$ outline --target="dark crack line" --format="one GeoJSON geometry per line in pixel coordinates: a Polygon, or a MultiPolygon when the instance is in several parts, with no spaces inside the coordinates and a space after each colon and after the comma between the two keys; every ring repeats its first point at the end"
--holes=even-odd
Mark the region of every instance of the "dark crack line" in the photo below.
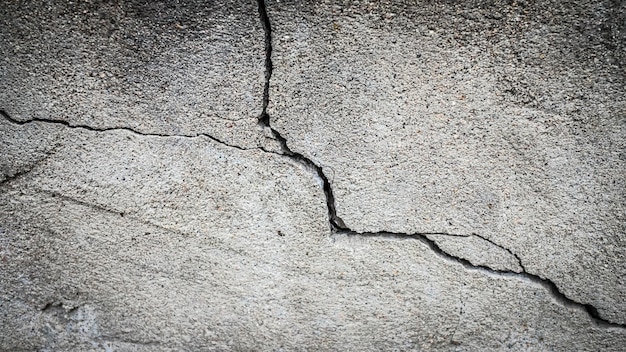
{"type": "Polygon", "coordinates": [[[71,307],[69,308],[64,305],[63,302],[57,301],[47,302],[41,309],[40,307],[40,311],[44,312],[48,312],[56,310],[61,310],[66,314],[70,314],[76,311],[79,307],[80,306],[71,307]]]}
{"type": "Polygon", "coordinates": [[[1,187],[30,173],[41,164],[49,158],[56,153],[56,148],[54,148],[42,158],[36,161],[26,169],[17,172],[12,175],[7,175],[5,179],[0,182],[0,187],[1,187]]]}
{"type": "Polygon", "coordinates": [[[477,237],[495,246],[504,250],[514,257],[517,260],[518,264],[524,273],[527,273],[526,269],[523,264],[520,257],[509,249],[501,245],[500,245],[493,241],[487,238],[475,233],[472,233],[472,235],[477,237]]]}
{"type": "MultiPolygon", "coordinates": [[[[314,171],[323,183],[323,189],[326,196],[329,220],[333,230],[347,229],[344,223],[336,214],[334,197],[330,183],[323,171],[322,167],[317,165],[313,161],[301,154],[293,151],[288,147],[286,139],[269,125],[269,116],[266,112],[259,118],[259,122],[265,127],[270,129],[274,137],[281,145],[282,153],[277,152],[261,147],[246,148],[236,145],[229,144],[215,137],[205,133],[201,133],[196,135],[170,134],[151,133],[143,132],[127,127],[107,127],[99,128],[87,125],[73,125],[64,120],[46,119],[37,118],[26,120],[18,120],[13,118],[3,110],[0,110],[0,115],[8,122],[21,126],[34,123],[43,123],[60,125],[72,129],[80,129],[95,132],[126,131],[136,135],[143,136],[166,138],[194,138],[205,137],[217,143],[225,146],[243,151],[258,150],[264,152],[286,157],[299,163],[314,171]]],[[[32,171],[33,167],[10,176],[0,182],[1,186],[32,171]]],[[[264,111],[266,108],[266,103],[264,103],[264,111]]],[[[269,101],[265,97],[263,101],[269,101]]]]}
{"type": "Polygon", "coordinates": [[[292,151],[288,146],[285,138],[280,135],[279,133],[269,126],[266,126],[270,128],[274,136],[279,142],[282,148],[284,155],[300,163],[313,170],[322,181],[323,185],[323,190],[325,195],[328,212],[328,217],[331,228],[332,231],[345,230],[349,230],[341,218],[337,214],[335,204],[335,200],[332,188],[329,180],[323,171],[322,167],[318,165],[310,159],[299,153],[292,151]]]}
{"type": "Polygon", "coordinates": [[[100,128],[81,124],[74,125],[65,120],[47,119],[37,118],[26,120],[19,120],[12,118],[5,110],[0,110],[0,115],[9,122],[21,126],[38,122],[43,123],[61,125],[73,129],[80,129],[95,132],[125,131],[142,136],[170,138],[176,137],[185,138],[195,138],[204,137],[222,145],[244,151],[258,149],[256,150],[268,151],[260,147],[250,148],[246,148],[236,145],[229,144],[213,136],[206,133],[201,133],[193,135],[177,134],[168,134],[156,133],[142,132],[129,127],[104,127],[100,128]]]}
{"type": "Polygon", "coordinates": [[[440,256],[448,260],[456,262],[462,265],[467,269],[472,270],[476,270],[507,277],[522,277],[538,284],[544,287],[553,297],[558,302],[564,306],[581,310],[587,313],[598,326],[603,327],[610,327],[626,329],[626,324],[622,324],[609,321],[601,317],[597,309],[593,305],[580,303],[566,296],[553,281],[541,277],[537,275],[526,272],[519,273],[508,270],[498,270],[482,265],[474,265],[466,259],[455,256],[448,253],[443,250],[432,240],[424,236],[418,236],[417,239],[424,243],[432,250],[440,256]]]}
{"type": "Polygon", "coordinates": [[[350,230],[340,230],[335,233],[351,236],[397,239],[410,239],[417,240],[423,243],[440,257],[444,259],[461,265],[468,270],[477,271],[504,277],[523,278],[538,284],[546,289],[557,302],[566,307],[577,309],[586,312],[599,327],[606,327],[626,329],[626,324],[622,324],[609,321],[601,317],[598,311],[593,305],[580,303],[566,296],[558,287],[555,283],[550,280],[525,271],[520,273],[515,271],[494,269],[484,265],[477,265],[464,258],[455,256],[448,253],[439,247],[435,241],[425,237],[433,233],[402,234],[389,232],[358,232],[350,230]]]}
{"type": "Polygon", "coordinates": [[[469,236],[451,234],[440,232],[428,232],[411,234],[385,231],[375,232],[359,232],[349,229],[337,214],[335,200],[331,185],[322,168],[310,159],[299,153],[293,151],[288,147],[287,140],[278,131],[271,127],[270,117],[267,111],[269,103],[269,89],[273,68],[271,56],[272,52],[272,32],[271,25],[264,0],[257,0],[260,16],[265,33],[266,66],[264,94],[262,112],[259,118],[259,123],[270,130],[281,145],[284,155],[314,170],[323,182],[323,187],[327,204],[329,221],[332,233],[364,237],[375,237],[393,239],[411,239],[418,240],[423,243],[439,256],[449,261],[455,262],[470,270],[475,270],[495,275],[508,277],[523,278],[536,283],[545,288],[557,302],[566,307],[582,310],[588,314],[597,326],[626,329],[626,324],[615,323],[601,317],[596,307],[590,304],[584,304],[576,301],[563,294],[554,282],[534,274],[528,273],[517,255],[507,248],[476,234],[474,235],[496,246],[505,250],[516,258],[523,271],[520,273],[508,270],[498,270],[487,266],[472,264],[469,260],[449,254],[440,248],[437,243],[425,236],[438,235],[465,237],[469,236]]]}
{"type": "MultiPolygon", "coordinates": [[[[270,78],[271,80],[273,66],[272,61],[272,47],[271,24],[266,9],[264,0],[257,0],[259,13],[264,31],[265,37],[265,80],[262,103],[262,111],[258,121],[264,126],[271,129],[270,125],[269,116],[267,113],[267,108],[269,104],[269,100],[270,78]]],[[[277,134],[277,132],[272,129],[273,134],[277,134]]]]}
{"type": "Polygon", "coordinates": [[[262,112],[258,119],[260,124],[271,131],[274,137],[280,144],[284,155],[315,171],[316,175],[323,181],[323,190],[325,194],[329,220],[331,226],[331,230],[348,230],[345,224],[337,215],[334,195],[328,179],[324,172],[322,167],[303,155],[293,151],[288,147],[287,140],[278,131],[271,127],[270,121],[270,117],[267,111],[269,103],[269,96],[270,82],[273,69],[272,58],[272,35],[271,24],[267,12],[264,0],[257,0],[259,12],[265,35],[265,52],[266,56],[265,65],[265,81],[262,112]]]}
{"type": "Polygon", "coordinates": [[[442,232],[426,232],[406,233],[392,232],[388,231],[368,232],[360,232],[352,230],[348,228],[343,228],[341,229],[336,229],[333,233],[339,234],[343,234],[352,236],[375,237],[383,238],[400,240],[409,239],[416,239],[420,237],[427,236],[439,236],[458,237],[462,237],[467,238],[472,236],[470,235],[457,234],[442,232]]]}
{"type": "MultiPolygon", "coordinates": [[[[426,237],[434,235],[468,237],[470,235],[458,235],[441,232],[424,232],[411,234],[385,231],[375,232],[357,232],[349,229],[337,214],[334,195],[329,181],[324,172],[322,167],[300,153],[292,151],[288,146],[287,141],[279,132],[271,127],[270,118],[268,113],[270,80],[272,75],[272,35],[271,26],[263,0],[257,0],[261,19],[265,33],[266,68],[262,111],[258,120],[261,125],[269,129],[281,146],[283,154],[267,150],[261,147],[247,148],[229,144],[217,138],[205,133],[194,135],[148,133],[135,130],[129,127],[107,127],[99,128],[86,125],[72,125],[68,121],[51,119],[43,119],[39,118],[22,121],[11,118],[5,111],[0,110],[0,115],[9,122],[19,125],[24,125],[37,122],[62,125],[74,129],[82,129],[96,132],[119,131],[126,131],[137,135],[157,137],[179,137],[190,138],[205,137],[219,144],[244,151],[256,150],[285,156],[313,170],[323,182],[323,189],[325,194],[328,211],[329,222],[332,233],[364,237],[375,237],[393,239],[411,239],[418,240],[426,245],[440,257],[460,264],[468,270],[475,270],[506,277],[524,278],[540,285],[550,292],[554,299],[564,306],[582,310],[587,313],[598,326],[626,329],[626,324],[614,323],[602,318],[595,307],[590,304],[585,304],[572,300],[561,292],[556,284],[550,280],[527,272],[522,264],[521,259],[510,250],[479,235],[474,235],[496,246],[505,250],[516,258],[523,272],[519,273],[511,271],[494,269],[487,266],[473,264],[466,259],[449,254],[443,250],[432,240],[426,237]]],[[[19,177],[33,170],[29,169],[18,173],[0,182],[0,185],[19,177]]]]}

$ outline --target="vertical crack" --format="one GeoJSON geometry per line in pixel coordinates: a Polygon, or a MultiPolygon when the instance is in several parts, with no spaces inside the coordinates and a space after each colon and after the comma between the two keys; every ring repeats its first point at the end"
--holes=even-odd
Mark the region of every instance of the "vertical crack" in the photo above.
{"type": "Polygon", "coordinates": [[[336,213],[335,200],[331,185],[323,171],[322,167],[300,153],[292,151],[288,146],[287,141],[278,131],[271,127],[270,117],[268,112],[270,83],[273,70],[272,56],[272,32],[271,25],[264,0],[257,0],[259,12],[265,34],[265,81],[262,112],[258,119],[260,125],[270,130],[275,138],[279,141],[283,154],[313,170],[323,182],[323,189],[325,194],[331,231],[336,234],[342,234],[350,236],[389,238],[390,239],[400,239],[417,240],[423,243],[431,250],[444,259],[455,262],[470,270],[477,270],[496,275],[510,277],[523,278],[538,284],[546,289],[555,300],[563,306],[581,310],[587,313],[590,318],[600,327],[626,329],[626,324],[621,324],[604,319],[593,305],[578,302],[566,296],[552,280],[527,272],[518,256],[510,250],[486,238],[476,234],[472,234],[506,251],[515,257],[523,271],[520,273],[507,270],[499,270],[483,265],[476,265],[464,258],[455,256],[441,249],[435,241],[426,236],[435,235],[467,237],[471,235],[454,234],[439,232],[419,232],[411,234],[385,231],[373,232],[359,232],[349,229],[336,213]]]}
{"type": "Polygon", "coordinates": [[[626,324],[609,321],[601,316],[596,307],[590,304],[578,302],[566,296],[552,280],[533,274],[529,273],[525,271],[521,273],[508,270],[499,270],[486,266],[473,264],[466,259],[449,254],[438,246],[436,242],[422,235],[412,237],[427,245],[433,251],[441,257],[445,259],[459,263],[464,267],[470,270],[477,270],[500,276],[513,277],[521,277],[536,283],[545,288],[555,300],[563,306],[581,310],[587,313],[597,326],[607,328],[607,327],[626,329],[626,324]]]}
{"type": "Polygon", "coordinates": [[[278,131],[271,127],[270,116],[267,110],[269,103],[269,96],[270,82],[273,69],[272,58],[272,34],[271,25],[264,0],[257,0],[259,12],[265,35],[265,52],[266,56],[265,63],[265,81],[262,111],[258,119],[260,124],[264,127],[269,129],[276,140],[280,143],[283,154],[295,160],[314,171],[323,182],[323,190],[325,195],[328,212],[329,223],[332,231],[343,230],[349,230],[341,219],[337,215],[334,195],[329,181],[323,170],[322,166],[318,165],[310,159],[299,153],[292,151],[289,147],[286,139],[278,131]]]}
{"type": "Polygon", "coordinates": [[[270,125],[269,116],[267,112],[267,108],[269,104],[269,97],[270,81],[272,74],[273,65],[272,64],[272,31],[264,0],[257,0],[259,12],[265,35],[265,80],[262,103],[262,111],[258,121],[264,126],[271,128],[270,125]]]}

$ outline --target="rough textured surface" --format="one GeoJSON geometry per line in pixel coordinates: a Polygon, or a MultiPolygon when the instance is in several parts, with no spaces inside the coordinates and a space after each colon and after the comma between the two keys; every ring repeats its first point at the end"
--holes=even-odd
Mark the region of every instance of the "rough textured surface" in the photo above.
{"type": "Polygon", "coordinates": [[[524,272],[525,268],[522,266],[519,258],[509,250],[475,234],[468,237],[432,235],[426,237],[437,243],[440,248],[444,251],[466,259],[474,265],[481,266],[486,266],[497,270],[514,272],[519,273],[524,272]]]}
{"type": "Polygon", "coordinates": [[[4,86],[0,91],[3,108],[14,118],[21,120],[40,118],[63,120],[75,125],[87,125],[99,128],[124,126],[146,133],[194,135],[208,133],[228,143],[249,147],[272,145],[256,122],[262,110],[265,68],[264,34],[255,1],[224,1],[218,2],[182,1],[97,1],[4,1],[0,10],[0,78],[4,86]]]}
{"type": "MultiPolygon", "coordinates": [[[[404,349],[589,349],[618,350],[626,340],[626,330],[598,327],[583,310],[562,306],[543,287],[527,280],[475,271],[438,255],[421,241],[358,237],[329,233],[322,189],[312,171],[286,157],[255,151],[243,151],[200,138],[138,136],[127,131],[94,132],[35,123],[19,127],[21,134],[47,134],[56,141],[54,150],[22,176],[3,182],[0,213],[3,273],[1,349],[101,350],[250,349],[347,349],[355,350],[404,349]]],[[[5,121],[1,130],[16,133],[5,121]]]]}
{"type": "Polygon", "coordinates": [[[624,316],[625,131],[622,30],[623,5],[611,3],[423,3],[349,2],[267,2],[243,2],[7,2],[0,7],[0,64],[0,351],[97,351],[268,350],[621,351],[626,344],[624,316]],[[111,86],[99,86],[84,75],[93,68],[111,78],[111,86]]]}
{"type": "MultiPolygon", "coordinates": [[[[623,66],[615,47],[622,44],[608,29],[623,24],[614,18],[620,9],[609,2],[520,2],[509,4],[485,2],[369,3],[280,1],[267,4],[274,34],[269,112],[273,126],[288,141],[291,149],[310,158],[323,168],[334,190],[337,215],[354,231],[446,232],[464,235],[476,233],[517,253],[527,271],[552,280],[569,296],[597,307],[605,319],[626,323],[626,260],[623,254],[626,236],[626,99],[623,66]]],[[[476,241],[468,241],[461,255],[469,251],[484,255],[483,249],[470,249],[476,241]]]]}

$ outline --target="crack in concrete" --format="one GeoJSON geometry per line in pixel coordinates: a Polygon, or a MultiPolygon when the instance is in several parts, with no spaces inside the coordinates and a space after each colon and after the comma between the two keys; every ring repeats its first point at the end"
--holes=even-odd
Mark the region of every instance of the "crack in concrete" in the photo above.
{"type": "MultiPolygon", "coordinates": [[[[589,315],[597,326],[608,328],[619,328],[626,329],[626,324],[615,323],[601,317],[597,309],[592,305],[578,302],[566,296],[553,281],[528,272],[522,267],[524,271],[521,273],[509,270],[498,270],[485,265],[477,265],[464,258],[453,255],[441,249],[437,243],[427,237],[430,233],[423,233],[408,234],[388,232],[383,231],[377,232],[358,232],[350,230],[339,230],[334,233],[350,236],[371,237],[394,239],[407,239],[417,240],[423,243],[440,257],[444,259],[461,265],[468,270],[477,271],[489,274],[503,277],[520,278],[525,279],[538,284],[546,289],[557,302],[566,307],[583,311],[589,315]]],[[[506,249],[506,248],[496,245],[497,246],[506,249]]]]}
{"type": "Polygon", "coordinates": [[[271,57],[272,53],[272,35],[271,24],[267,12],[264,0],[257,0],[259,12],[265,34],[266,65],[264,93],[262,111],[259,117],[259,122],[264,128],[268,128],[274,137],[280,144],[284,155],[315,171],[318,177],[322,180],[324,193],[325,193],[329,219],[331,230],[343,229],[348,230],[342,219],[338,217],[336,212],[334,195],[328,179],[324,172],[322,167],[303,155],[293,151],[288,147],[287,140],[278,131],[271,127],[270,121],[270,117],[268,113],[270,81],[272,74],[273,66],[271,57]]]}
{"type": "MultiPolygon", "coordinates": [[[[287,157],[314,171],[322,181],[325,194],[331,233],[365,237],[375,237],[391,239],[410,239],[417,240],[423,243],[439,256],[447,260],[460,264],[468,270],[475,270],[490,274],[507,277],[522,278],[537,283],[546,289],[556,301],[564,306],[584,311],[590,316],[597,326],[626,329],[626,324],[615,323],[601,317],[597,309],[593,305],[577,302],[563,294],[555,283],[548,279],[527,272],[518,256],[507,248],[477,234],[472,234],[506,251],[515,257],[523,271],[519,273],[508,270],[499,270],[483,265],[475,265],[466,259],[449,254],[440,248],[436,242],[426,237],[436,235],[462,237],[468,237],[472,235],[464,235],[441,232],[430,232],[402,233],[385,231],[373,232],[359,232],[351,230],[337,214],[335,199],[331,185],[322,167],[300,153],[292,151],[289,147],[287,141],[278,131],[271,127],[268,111],[270,81],[273,67],[271,58],[272,50],[272,31],[264,0],[257,0],[260,16],[265,33],[266,68],[262,112],[258,119],[260,125],[269,129],[274,137],[280,143],[283,153],[273,152],[262,147],[246,148],[229,144],[217,138],[205,133],[193,135],[151,133],[141,132],[129,127],[107,127],[99,128],[86,125],[73,125],[67,121],[61,120],[37,118],[23,121],[11,118],[4,110],[0,110],[0,115],[8,122],[19,125],[24,125],[38,122],[61,125],[74,129],[82,129],[96,132],[119,131],[127,131],[141,136],[194,138],[205,137],[219,144],[244,151],[257,150],[282,156],[287,157]]],[[[13,176],[0,182],[0,186],[11,180],[30,172],[32,169],[17,173],[13,176]]]]}
{"type": "Polygon", "coordinates": [[[120,127],[102,127],[102,128],[79,124],[74,125],[67,121],[63,120],[37,118],[26,120],[19,120],[12,118],[5,110],[0,110],[0,114],[6,121],[18,125],[25,125],[39,122],[40,123],[55,124],[64,126],[73,129],[81,129],[95,132],[126,131],[140,136],[161,137],[172,138],[170,137],[193,138],[199,138],[204,137],[222,145],[244,151],[257,149],[265,152],[269,152],[262,147],[250,148],[246,148],[236,145],[229,144],[207,133],[201,133],[193,135],[177,134],[168,134],[156,133],[142,132],[129,127],[122,126],[120,127]]]}
{"type": "Polygon", "coordinates": [[[56,153],[56,146],[42,158],[36,161],[31,165],[25,169],[21,171],[16,172],[12,175],[6,175],[6,178],[0,181],[0,187],[1,187],[13,181],[17,180],[26,175],[30,173],[39,165],[56,153]]]}
{"type": "Polygon", "coordinates": [[[493,241],[476,233],[472,233],[472,235],[481,239],[495,246],[504,250],[509,253],[509,254],[515,258],[518,264],[522,270],[522,272],[526,273],[527,272],[525,267],[522,262],[520,257],[515,253],[508,248],[504,247],[505,246],[500,245],[493,241]]]}
{"type": "Polygon", "coordinates": [[[442,232],[402,233],[385,231],[373,232],[359,232],[349,229],[336,212],[335,198],[329,181],[324,172],[322,167],[303,155],[293,151],[288,146],[287,141],[278,131],[271,127],[270,118],[268,113],[270,80],[272,75],[273,67],[271,58],[272,50],[272,34],[271,25],[264,0],[257,0],[261,20],[265,31],[266,61],[265,83],[262,114],[259,118],[259,123],[264,127],[268,128],[279,142],[285,155],[316,171],[319,177],[323,182],[323,187],[326,198],[331,233],[352,236],[385,238],[390,239],[411,239],[420,241],[439,256],[444,259],[460,264],[467,269],[478,271],[493,275],[525,279],[538,284],[546,289],[557,302],[566,307],[580,310],[588,314],[592,320],[597,326],[607,328],[617,328],[626,329],[626,325],[610,321],[601,317],[596,307],[590,304],[578,302],[566,296],[552,280],[527,272],[519,257],[509,249],[477,234],[472,234],[506,251],[516,258],[522,269],[521,273],[508,270],[499,270],[483,265],[474,265],[467,259],[450,254],[440,248],[437,243],[425,236],[438,235],[464,237],[468,236],[451,234],[442,232]]]}

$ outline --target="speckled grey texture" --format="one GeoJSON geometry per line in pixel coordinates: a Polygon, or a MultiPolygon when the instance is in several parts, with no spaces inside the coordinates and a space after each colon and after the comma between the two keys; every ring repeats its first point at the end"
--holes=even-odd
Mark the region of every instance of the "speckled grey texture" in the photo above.
{"type": "Polygon", "coordinates": [[[0,8],[0,49],[6,54],[0,64],[0,351],[240,351],[244,350],[449,351],[622,351],[626,343],[623,300],[624,240],[624,107],[619,38],[624,10],[615,4],[505,3],[393,2],[267,2],[272,29],[266,27],[265,7],[252,2],[6,2],[0,8]],[[107,89],[80,78],[93,67],[106,67],[111,84],[107,89]],[[161,83],[179,88],[160,92],[161,83]],[[137,67],[157,67],[148,75],[137,67]],[[66,48],[58,54],[45,48],[66,48]]]}
{"type": "MultiPolygon", "coordinates": [[[[445,232],[463,235],[477,233],[518,255],[527,271],[552,280],[570,297],[597,307],[603,317],[619,323],[626,323],[626,256],[626,97],[623,63],[618,59],[620,42],[609,29],[615,27],[620,7],[610,2],[516,2],[511,4],[483,2],[319,2],[269,1],[268,9],[273,28],[273,66],[269,110],[274,128],[286,138],[291,149],[310,158],[323,168],[334,189],[337,214],[350,229],[361,232],[445,232]]],[[[498,260],[478,248],[471,248],[476,241],[467,241],[465,248],[445,246],[454,253],[484,261],[498,260]]]]}
{"type": "Polygon", "coordinates": [[[508,249],[479,236],[475,234],[466,237],[456,236],[451,236],[431,235],[427,237],[433,241],[435,241],[442,250],[448,253],[452,253],[456,256],[466,259],[475,266],[485,266],[496,270],[513,272],[518,273],[524,272],[525,268],[521,264],[519,258],[508,249]]]}
{"type": "Polygon", "coordinates": [[[40,118],[65,120],[74,125],[87,125],[100,128],[125,126],[146,133],[194,135],[205,132],[227,142],[246,147],[272,145],[256,122],[262,111],[263,92],[265,81],[265,47],[263,30],[255,0],[210,2],[194,1],[99,1],[5,1],[0,8],[0,76],[4,87],[0,91],[2,106],[12,117],[22,120],[40,118]]]}
{"type": "MultiPolygon", "coordinates": [[[[31,166],[30,171],[3,183],[0,195],[0,239],[3,268],[0,347],[4,350],[109,351],[286,349],[359,350],[399,349],[478,350],[492,349],[535,350],[619,350],[626,340],[626,330],[597,326],[583,310],[564,306],[539,284],[516,276],[498,275],[467,267],[438,255],[422,241],[359,237],[329,233],[321,184],[311,170],[285,156],[224,146],[202,137],[192,138],[141,136],[127,131],[95,132],[33,123],[19,127],[21,134],[48,134],[55,147],[46,150],[48,157],[31,166]]],[[[12,125],[2,121],[0,130],[15,133],[12,125]]]]}

